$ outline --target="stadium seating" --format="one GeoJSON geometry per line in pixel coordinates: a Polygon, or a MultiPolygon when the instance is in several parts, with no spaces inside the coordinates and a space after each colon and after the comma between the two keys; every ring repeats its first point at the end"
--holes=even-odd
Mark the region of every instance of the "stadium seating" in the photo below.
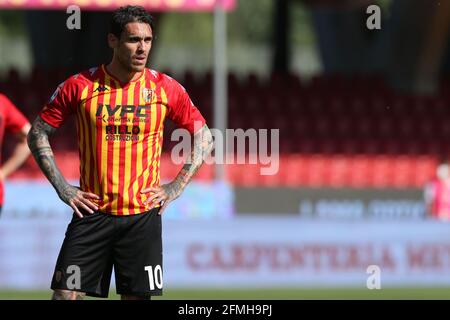
{"type": "MultiPolygon", "coordinates": [[[[396,188],[421,187],[433,177],[436,165],[440,158],[450,155],[448,141],[450,135],[450,84],[445,80],[441,85],[441,91],[430,98],[396,92],[390,88],[378,77],[360,75],[348,78],[337,75],[314,77],[307,82],[294,75],[273,74],[267,80],[252,74],[242,78],[232,73],[228,76],[229,93],[228,128],[280,129],[280,169],[277,175],[265,176],[260,174],[261,165],[226,164],[227,179],[235,185],[334,187],[391,187],[396,188]]],[[[11,70],[0,84],[0,90],[8,95],[30,119],[34,118],[54,89],[67,76],[64,70],[46,71],[36,67],[28,79],[22,78],[17,71],[11,70]]],[[[180,79],[212,128],[213,115],[212,104],[212,77],[210,72],[200,77],[188,70],[180,79]]],[[[60,157],[65,157],[61,164],[65,174],[77,176],[73,163],[77,157],[74,123],[68,123],[52,141],[54,147],[60,157]]],[[[174,144],[169,138],[173,125],[169,123],[165,128],[164,148],[167,152],[162,158],[162,177],[168,179],[175,175],[179,167],[171,165],[168,152],[174,144]]],[[[17,178],[42,177],[33,161],[29,160],[23,168],[12,177],[17,178]]],[[[208,181],[214,177],[214,166],[204,166],[195,178],[208,181]]],[[[11,147],[6,143],[6,155],[11,147]]]]}

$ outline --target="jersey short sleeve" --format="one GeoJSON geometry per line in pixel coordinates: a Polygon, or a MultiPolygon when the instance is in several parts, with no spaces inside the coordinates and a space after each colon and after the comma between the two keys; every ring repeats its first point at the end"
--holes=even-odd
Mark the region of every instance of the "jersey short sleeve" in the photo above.
{"type": "Polygon", "coordinates": [[[168,77],[169,87],[169,103],[168,118],[174,121],[177,126],[186,129],[191,133],[194,133],[204,126],[206,122],[204,118],[201,114],[197,107],[193,103],[185,89],[179,83],[172,79],[168,77]]]}
{"type": "Polygon", "coordinates": [[[23,127],[30,122],[26,118],[9,99],[5,96],[0,94],[0,104],[4,110],[5,114],[5,129],[12,133],[16,133],[20,132],[23,127]]]}
{"type": "Polygon", "coordinates": [[[43,108],[39,114],[40,117],[46,122],[55,128],[59,128],[64,122],[68,117],[71,114],[75,111],[78,99],[77,88],[76,76],[74,76],[59,85],[53,94],[50,98],[48,102],[43,108]]]}

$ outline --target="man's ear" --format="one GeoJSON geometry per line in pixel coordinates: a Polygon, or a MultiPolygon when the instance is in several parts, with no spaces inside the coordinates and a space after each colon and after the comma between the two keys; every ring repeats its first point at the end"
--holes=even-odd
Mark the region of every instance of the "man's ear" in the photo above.
{"type": "Polygon", "coordinates": [[[111,49],[115,49],[117,47],[119,40],[116,36],[117,35],[115,35],[111,33],[109,33],[107,37],[108,41],[108,44],[111,49]]]}

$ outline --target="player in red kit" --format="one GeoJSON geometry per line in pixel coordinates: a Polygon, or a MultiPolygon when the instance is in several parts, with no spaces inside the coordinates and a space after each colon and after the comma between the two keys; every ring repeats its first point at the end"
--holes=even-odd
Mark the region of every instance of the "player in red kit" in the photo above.
{"type": "Polygon", "coordinates": [[[0,169],[0,213],[4,200],[4,187],[3,183],[6,178],[23,164],[30,154],[30,151],[27,145],[26,137],[30,128],[30,125],[28,121],[25,117],[9,99],[4,95],[0,93],[0,145],[3,144],[5,133],[10,133],[15,135],[18,140],[10,157],[3,164],[0,169]]]}

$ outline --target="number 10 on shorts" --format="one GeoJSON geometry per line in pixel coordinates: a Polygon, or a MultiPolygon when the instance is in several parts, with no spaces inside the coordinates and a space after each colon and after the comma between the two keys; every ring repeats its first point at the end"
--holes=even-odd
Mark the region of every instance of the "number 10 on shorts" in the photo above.
{"type": "Polygon", "coordinates": [[[162,274],[162,269],[160,265],[156,265],[154,269],[153,270],[153,266],[145,266],[145,270],[147,271],[149,280],[150,290],[154,290],[155,288],[155,284],[158,289],[162,289],[163,285],[162,274]]]}

